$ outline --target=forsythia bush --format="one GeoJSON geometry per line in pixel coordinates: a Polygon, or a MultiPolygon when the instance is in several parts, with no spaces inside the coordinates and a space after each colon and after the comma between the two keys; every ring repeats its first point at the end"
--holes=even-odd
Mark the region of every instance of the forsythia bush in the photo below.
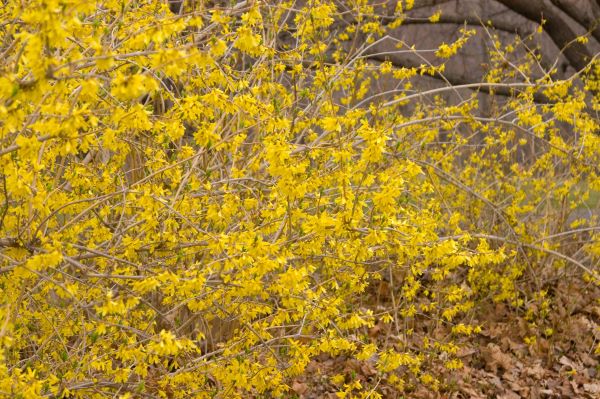
{"type": "MultiPolygon", "coordinates": [[[[373,45],[389,39],[388,30],[400,25],[412,1],[399,2],[384,24],[379,9],[366,1],[242,2],[222,4],[201,0],[169,3],[157,0],[7,0],[0,9],[0,396],[17,398],[192,397],[272,397],[289,395],[291,383],[316,356],[344,356],[375,363],[377,379],[404,388],[420,383],[436,390],[440,382],[432,367],[461,368],[457,351],[464,338],[481,328],[471,316],[480,302],[502,301],[519,308],[526,298],[544,296],[539,274],[568,268],[596,283],[600,247],[593,217],[576,216],[599,193],[600,138],[598,132],[600,65],[598,61],[568,80],[556,79],[553,69],[537,79],[532,77],[539,60],[534,52],[522,52],[519,44],[490,51],[491,66],[483,82],[460,88],[445,86],[422,91],[413,82],[421,76],[443,76],[445,64],[476,32],[463,28],[457,40],[435,49],[436,62],[410,67],[372,62],[365,56],[373,45]],[[386,345],[367,333],[377,323],[389,323],[397,339],[386,345]],[[504,92],[504,99],[482,109],[477,91],[504,92]],[[563,237],[586,231],[591,238],[575,248],[564,244],[563,237]],[[374,299],[374,289],[385,283],[392,296],[384,307],[374,299]],[[388,93],[374,93],[375,83],[384,79],[395,88],[388,93]],[[460,89],[461,102],[446,96],[460,89]]],[[[370,388],[355,384],[340,388],[339,397],[380,397],[375,383],[370,388]]],[[[420,52],[398,41],[398,51],[420,52]]]]}

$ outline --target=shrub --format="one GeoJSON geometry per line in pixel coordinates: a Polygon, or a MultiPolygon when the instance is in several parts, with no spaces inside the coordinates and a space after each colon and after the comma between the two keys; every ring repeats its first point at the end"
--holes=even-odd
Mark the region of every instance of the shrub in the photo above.
{"type": "MultiPolygon", "coordinates": [[[[567,246],[561,237],[594,233],[594,218],[571,218],[599,192],[600,141],[596,116],[599,63],[566,80],[555,79],[553,71],[535,78],[536,54],[519,48],[489,51],[492,64],[482,83],[424,89],[414,85],[419,75],[443,76],[445,64],[475,33],[464,28],[454,43],[441,43],[434,62],[408,68],[365,58],[372,45],[390,39],[386,32],[402,22],[403,10],[397,9],[392,23],[382,24],[378,8],[363,2],[242,2],[229,6],[200,1],[169,4],[159,1],[8,0],[1,10],[0,163],[2,167],[0,229],[1,344],[0,391],[8,397],[235,397],[288,395],[291,382],[316,356],[345,356],[375,363],[378,379],[402,388],[415,383],[439,387],[435,365],[459,369],[458,345],[482,327],[471,321],[474,308],[487,301],[503,301],[517,307],[541,291],[540,274],[572,269],[594,282],[600,247],[594,235],[584,246],[567,246]],[[395,344],[378,341],[368,332],[381,323],[390,325],[395,344]],[[480,90],[505,96],[486,110],[479,105],[480,90]],[[390,92],[373,92],[385,80],[390,92]],[[376,298],[377,287],[385,290],[386,299],[376,298]]],[[[359,382],[340,389],[339,396],[377,396],[375,385],[363,388],[359,382]]],[[[402,49],[418,55],[421,49],[402,49]]]]}

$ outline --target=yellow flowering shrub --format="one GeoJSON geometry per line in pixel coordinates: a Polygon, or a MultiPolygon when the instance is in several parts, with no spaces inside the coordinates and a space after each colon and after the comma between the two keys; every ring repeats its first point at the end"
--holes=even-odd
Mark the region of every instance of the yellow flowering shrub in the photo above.
{"type": "MultiPolygon", "coordinates": [[[[570,80],[556,80],[552,72],[537,80],[515,81],[510,72],[528,76],[536,57],[529,55],[514,64],[518,71],[505,70],[501,53],[491,53],[493,65],[483,82],[468,87],[511,91],[506,100],[481,114],[476,91],[458,104],[444,99],[453,86],[414,92],[412,78],[443,73],[444,65],[475,33],[464,29],[457,40],[435,50],[439,63],[408,68],[371,65],[363,56],[369,46],[387,35],[374,7],[365,1],[347,2],[343,19],[338,1],[316,0],[301,6],[293,2],[245,1],[220,6],[208,1],[185,2],[177,13],[164,1],[7,0],[0,10],[0,179],[0,393],[3,397],[48,398],[159,397],[165,398],[287,396],[292,378],[303,373],[311,359],[323,354],[375,361],[378,376],[399,387],[416,380],[436,388],[438,381],[427,368],[433,361],[452,369],[461,368],[457,345],[481,329],[467,317],[481,301],[502,301],[520,307],[527,293],[519,288],[522,277],[536,278],[541,267],[574,268],[596,283],[600,245],[597,233],[581,249],[587,256],[575,258],[560,238],[594,229],[594,219],[567,219],[599,192],[600,139],[597,120],[599,63],[570,80]],[[419,345],[384,346],[367,333],[379,321],[392,326],[399,338],[418,335],[419,345]],[[383,279],[391,286],[392,304],[383,312],[367,299],[383,279]],[[394,98],[373,94],[372,83],[384,76],[395,81],[394,98]],[[423,318],[436,320],[449,335],[420,336],[423,318]]],[[[376,390],[357,381],[341,385],[338,397],[376,397],[376,390]]],[[[395,16],[400,19],[413,2],[398,2],[395,16]]]]}

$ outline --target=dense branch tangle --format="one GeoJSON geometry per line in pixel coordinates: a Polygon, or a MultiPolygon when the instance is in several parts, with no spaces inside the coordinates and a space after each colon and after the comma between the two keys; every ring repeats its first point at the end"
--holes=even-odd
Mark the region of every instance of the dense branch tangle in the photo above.
{"type": "MultiPolygon", "coordinates": [[[[544,287],[538,273],[569,273],[595,283],[598,263],[597,215],[584,212],[597,192],[599,153],[597,110],[598,66],[593,54],[567,77],[545,66],[527,40],[515,40],[509,50],[496,43],[493,27],[462,26],[455,37],[423,49],[398,36],[396,30],[417,20],[424,8],[407,1],[382,10],[383,5],[364,2],[240,2],[236,4],[195,1],[168,2],[58,1],[6,1],[0,28],[0,162],[2,177],[0,184],[0,391],[5,395],[107,397],[129,393],[157,397],[288,395],[290,382],[317,356],[348,356],[375,363],[379,380],[407,391],[417,380],[435,391],[441,382],[426,366],[440,362],[449,371],[461,366],[455,347],[477,329],[477,304],[492,299],[518,308],[544,287]],[[450,76],[447,70],[470,42],[480,39],[490,42],[487,69],[469,80],[450,76]],[[393,347],[367,334],[373,324],[394,322],[392,332],[406,343],[393,347]],[[378,302],[372,288],[383,278],[391,288],[390,298],[378,302]],[[569,246],[566,236],[589,240],[585,245],[569,246]],[[430,343],[415,339],[414,333],[432,335],[430,343]],[[423,88],[426,77],[434,79],[434,87],[423,88]]],[[[363,395],[377,396],[377,385],[363,387],[363,395]]]]}

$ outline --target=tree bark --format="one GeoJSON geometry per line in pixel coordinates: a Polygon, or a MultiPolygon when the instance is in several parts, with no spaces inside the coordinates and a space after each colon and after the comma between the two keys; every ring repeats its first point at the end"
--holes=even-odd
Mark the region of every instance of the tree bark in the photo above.
{"type": "Polygon", "coordinates": [[[498,0],[503,5],[532,21],[542,24],[543,28],[563,53],[573,67],[577,70],[581,70],[587,66],[592,57],[590,52],[583,43],[576,41],[578,35],[569,27],[568,22],[563,16],[560,10],[546,0],[498,0]]]}

